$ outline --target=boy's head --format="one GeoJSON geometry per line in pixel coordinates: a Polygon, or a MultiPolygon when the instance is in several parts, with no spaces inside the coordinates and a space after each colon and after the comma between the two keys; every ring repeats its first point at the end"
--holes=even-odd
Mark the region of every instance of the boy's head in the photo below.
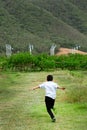
{"type": "Polygon", "coordinates": [[[53,76],[52,75],[48,75],[47,77],[47,81],[53,81],[53,76]]]}

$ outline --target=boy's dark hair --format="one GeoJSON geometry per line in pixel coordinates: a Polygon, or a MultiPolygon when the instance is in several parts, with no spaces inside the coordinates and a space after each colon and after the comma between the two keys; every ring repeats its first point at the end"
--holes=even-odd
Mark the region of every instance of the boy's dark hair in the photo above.
{"type": "Polygon", "coordinates": [[[53,76],[52,75],[48,75],[47,77],[47,81],[52,81],[53,80],[53,76]]]}

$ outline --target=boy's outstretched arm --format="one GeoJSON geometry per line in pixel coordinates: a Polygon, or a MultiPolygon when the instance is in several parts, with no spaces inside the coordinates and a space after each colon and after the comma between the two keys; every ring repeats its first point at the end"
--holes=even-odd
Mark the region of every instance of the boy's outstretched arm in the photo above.
{"type": "Polygon", "coordinates": [[[66,90],[65,89],[64,87],[58,87],[58,89],[66,90]]]}
{"type": "Polygon", "coordinates": [[[33,87],[32,90],[34,90],[40,88],[39,86],[35,86],[37,87],[33,87]]]}

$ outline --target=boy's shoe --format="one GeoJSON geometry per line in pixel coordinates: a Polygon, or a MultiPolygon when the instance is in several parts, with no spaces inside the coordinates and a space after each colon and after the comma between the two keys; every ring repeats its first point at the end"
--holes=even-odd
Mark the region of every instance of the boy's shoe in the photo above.
{"type": "Polygon", "coordinates": [[[54,117],[52,120],[52,122],[56,122],[56,118],[54,117]]]}

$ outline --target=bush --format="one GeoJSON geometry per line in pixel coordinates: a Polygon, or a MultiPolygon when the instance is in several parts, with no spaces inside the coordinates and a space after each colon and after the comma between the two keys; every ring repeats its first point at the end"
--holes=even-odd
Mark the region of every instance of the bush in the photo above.
{"type": "Polygon", "coordinates": [[[2,64],[2,67],[6,69],[7,68],[14,70],[32,71],[39,70],[39,71],[44,70],[56,69],[58,68],[72,70],[86,70],[87,68],[87,55],[80,55],[76,54],[72,55],[74,54],[70,55],[72,54],[65,56],[66,55],[58,56],[50,56],[46,54],[36,55],[31,55],[28,53],[20,53],[18,54],[13,55],[9,58],[7,58],[4,62],[4,64],[2,64]]]}

